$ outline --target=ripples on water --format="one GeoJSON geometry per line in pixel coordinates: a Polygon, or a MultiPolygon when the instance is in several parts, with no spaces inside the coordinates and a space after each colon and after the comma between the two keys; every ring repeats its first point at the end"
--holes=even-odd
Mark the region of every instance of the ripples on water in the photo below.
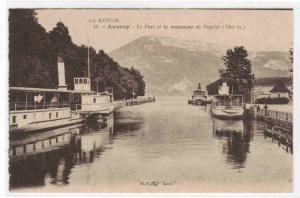
{"type": "Polygon", "coordinates": [[[108,120],[107,125],[78,125],[12,139],[10,141],[11,148],[15,148],[15,152],[10,151],[10,189],[15,190],[19,189],[42,190],[55,190],[58,185],[76,192],[78,186],[95,187],[97,192],[123,191],[127,184],[135,191],[149,191],[142,185],[146,184],[149,189],[154,181],[159,185],[167,183],[169,189],[162,188],[161,191],[179,191],[178,188],[183,187],[182,191],[202,192],[221,191],[223,185],[225,191],[232,191],[243,192],[247,188],[253,191],[290,191],[292,187],[292,154],[286,151],[264,135],[258,124],[252,121],[225,121],[212,118],[210,114],[210,107],[204,107],[187,105],[186,98],[172,97],[159,99],[154,103],[119,108],[108,120]],[[252,189],[256,187],[264,186],[264,190],[252,189]],[[22,154],[25,144],[27,155],[22,154]],[[186,189],[192,185],[194,189],[186,189]]]}

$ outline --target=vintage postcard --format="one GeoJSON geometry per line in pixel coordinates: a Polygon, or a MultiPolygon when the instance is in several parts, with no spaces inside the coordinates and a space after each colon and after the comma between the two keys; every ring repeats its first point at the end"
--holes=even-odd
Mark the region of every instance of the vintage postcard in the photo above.
{"type": "Polygon", "coordinates": [[[58,193],[256,193],[292,193],[294,189],[293,144],[293,9],[99,9],[50,9],[10,8],[8,12],[9,64],[9,150],[8,154],[9,192],[58,193]]]}

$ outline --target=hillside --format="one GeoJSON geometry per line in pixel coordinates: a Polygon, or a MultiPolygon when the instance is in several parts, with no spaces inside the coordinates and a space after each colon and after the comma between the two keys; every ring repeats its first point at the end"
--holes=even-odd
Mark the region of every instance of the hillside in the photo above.
{"type": "MultiPolygon", "coordinates": [[[[184,41],[162,36],[143,36],[113,51],[109,55],[116,61],[122,65],[128,67],[134,66],[144,75],[144,79],[147,85],[146,92],[156,95],[184,95],[189,94],[196,86],[200,81],[204,86],[218,78],[218,71],[222,68],[223,64],[221,58],[229,47],[204,42],[194,41],[184,41]]],[[[288,70],[290,66],[288,58],[288,52],[263,52],[248,53],[253,65],[252,69],[257,77],[276,76],[285,76],[289,75],[288,70]]]]}

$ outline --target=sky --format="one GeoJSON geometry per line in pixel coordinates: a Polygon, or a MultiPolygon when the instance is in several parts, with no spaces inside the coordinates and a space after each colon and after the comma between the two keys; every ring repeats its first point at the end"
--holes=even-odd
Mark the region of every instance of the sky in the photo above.
{"type": "Polygon", "coordinates": [[[142,36],[155,35],[166,36],[181,40],[193,40],[211,43],[226,46],[234,46],[243,45],[248,51],[288,51],[293,45],[293,10],[214,10],[192,9],[92,9],[41,9],[37,11],[37,17],[40,24],[48,31],[55,27],[56,23],[60,21],[64,23],[68,28],[73,41],[76,45],[88,44],[98,50],[102,49],[108,53],[142,36]],[[193,29],[171,28],[171,26],[192,26],[193,29]],[[108,29],[109,25],[117,26],[119,29],[108,29]],[[141,26],[138,30],[137,25],[141,26]],[[208,27],[214,27],[210,30],[208,27]]]}

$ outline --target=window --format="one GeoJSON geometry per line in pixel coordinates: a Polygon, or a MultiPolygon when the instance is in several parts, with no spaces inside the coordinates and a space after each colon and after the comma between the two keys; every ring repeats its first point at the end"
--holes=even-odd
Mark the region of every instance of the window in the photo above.
{"type": "Polygon", "coordinates": [[[82,84],[83,83],[83,79],[79,79],[79,84],[82,84]]]}
{"type": "Polygon", "coordinates": [[[280,98],[280,94],[278,94],[278,98],[280,98]]]}
{"type": "Polygon", "coordinates": [[[96,98],[93,98],[93,102],[96,103],[96,98]]]}
{"type": "Polygon", "coordinates": [[[76,77],[75,82],[75,84],[78,84],[78,79],[76,77]]]}
{"type": "Polygon", "coordinates": [[[51,119],[51,113],[49,113],[49,119],[51,119]]]}
{"type": "Polygon", "coordinates": [[[16,123],[16,116],[13,116],[12,119],[12,123],[16,123]]]}
{"type": "Polygon", "coordinates": [[[87,84],[87,79],[84,79],[84,84],[87,84]]]}
{"type": "Polygon", "coordinates": [[[27,115],[23,115],[23,119],[27,119],[27,115]]]}
{"type": "Polygon", "coordinates": [[[56,112],[56,118],[58,118],[58,112],[56,112]]]}

